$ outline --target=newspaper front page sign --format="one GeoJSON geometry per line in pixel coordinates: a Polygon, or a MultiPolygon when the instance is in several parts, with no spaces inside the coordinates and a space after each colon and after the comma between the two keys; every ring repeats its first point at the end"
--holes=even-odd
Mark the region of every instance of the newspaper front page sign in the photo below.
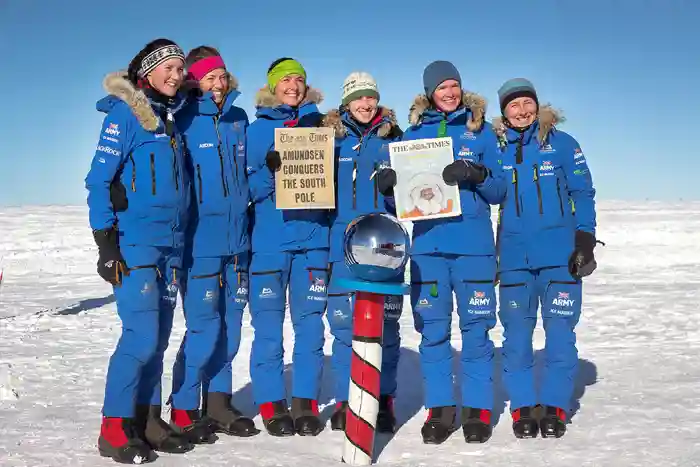
{"type": "Polygon", "coordinates": [[[334,152],[335,148],[334,137],[334,130],[330,128],[276,128],[275,133],[275,150],[280,153],[282,164],[280,169],[275,175],[276,205],[277,209],[285,210],[290,209],[335,209],[334,168],[334,152]]]}
{"type": "Polygon", "coordinates": [[[442,170],[454,161],[452,138],[444,137],[389,143],[391,166],[397,174],[397,184],[394,190],[397,214],[397,218],[402,221],[417,221],[450,217],[455,217],[461,215],[461,208],[459,190],[458,186],[447,186],[442,177],[442,170]]]}

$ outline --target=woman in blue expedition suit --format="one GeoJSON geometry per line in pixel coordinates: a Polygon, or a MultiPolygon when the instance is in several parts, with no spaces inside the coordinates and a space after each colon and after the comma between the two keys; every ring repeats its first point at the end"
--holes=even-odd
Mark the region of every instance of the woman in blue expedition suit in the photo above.
{"type": "Polygon", "coordinates": [[[498,160],[497,141],[490,124],[484,121],[485,100],[477,95],[463,91],[461,76],[452,63],[437,60],[427,66],[423,75],[424,93],[414,100],[409,117],[412,126],[405,132],[403,140],[444,137],[452,138],[455,161],[445,167],[442,176],[447,185],[459,185],[461,216],[414,222],[411,263],[411,298],[415,327],[422,337],[419,349],[424,382],[425,406],[430,411],[422,429],[423,442],[433,444],[443,443],[455,429],[456,405],[453,394],[452,350],[450,340],[454,293],[456,297],[462,342],[461,369],[462,428],[466,442],[486,442],[492,434],[491,413],[493,406],[493,364],[494,346],[487,333],[496,325],[495,281],[496,273],[495,246],[489,204],[499,204],[505,196],[506,186],[498,160]]]}
{"type": "Polygon", "coordinates": [[[107,96],[97,102],[97,110],[106,114],[97,148],[85,181],[88,192],[89,221],[99,253],[97,269],[100,276],[113,285],[118,315],[122,322],[122,334],[108,367],[101,429],[98,444],[100,454],[121,463],[142,463],[155,459],[153,451],[184,452],[192,448],[191,443],[171,429],[161,418],[161,380],[164,356],[171,330],[178,287],[178,272],[181,268],[190,197],[190,179],[186,171],[181,135],[173,120],[183,101],[178,91],[184,79],[184,53],[173,41],[158,38],[146,45],[131,62],[127,71],[109,74],[104,81],[107,96]]]}
{"type": "MultiPolygon", "coordinates": [[[[331,418],[332,430],[344,430],[350,380],[350,367],[352,352],[353,292],[337,284],[338,279],[351,276],[344,262],[343,244],[345,232],[350,222],[359,216],[375,212],[395,212],[393,197],[393,186],[395,182],[395,172],[387,169],[389,165],[389,143],[400,139],[402,134],[392,110],[378,106],[379,94],[376,83],[372,76],[363,72],[353,72],[344,80],[342,104],[338,110],[330,110],[323,124],[336,129],[336,180],[337,200],[336,209],[333,214],[330,238],[330,251],[331,273],[328,296],[327,317],[333,336],[332,364],[335,377],[335,388],[336,410],[331,418]]],[[[396,375],[400,349],[399,323],[403,302],[403,296],[387,296],[385,303],[385,318],[379,406],[376,428],[378,432],[394,432],[396,423],[393,408],[393,397],[396,390],[396,375]]],[[[395,280],[403,283],[404,276],[402,270],[395,280]]]]}
{"type": "Polygon", "coordinates": [[[184,309],[187,331],[174,365],[171,420],[174,426],[189,433],[197,425],[203,434],[202,442],[212,441],[213,437],[207,435],[206,428],[236,436],[250,436],[259,433],[251,419],[243,416],[231,403],[233,374],[231,364],[240,347],[242,318],[247,299],[249,250],[248,213],[249,192],[247,183],[245,141],[248,119],[246,112],[233,104],[239,95],[235,78],[229,73],[219,52],[212,47],[200,46],[190,51],[185,59],[191,88],[188,103],[178,115],[177,122],[183,133],[194,179],[192,232],[191,261],[187,268],[187,280],[183,282],[184,309]],[[204,418],[200,418],[200,396],[203,400],[204,418]]]}
{"type": "Polygon", "coordinates": [[[281,156],[274,148],[274,128],[319,127],[322,117],[317,105],[322,99],[320,93],[306,84],[306,72],[300,63],[290,58],[282,58],[272,63],[267,72],[267,86],[256,95],[257,118],[250,126],[247,133],[249,186],[253,205],[252,228],[252,257],[250,271],[250,309],[255,336],[252,345],[250,366],[253,394],[267,431],[274,436],[317,435],[323,429],[319,417],[317,399],[319,394],[323,361],[324,327],[322,318],[326,305],[328,272],[329,210],[280,210],[276,209],[275,174],[281,167],[281,156]],[[285,315],[286,293],[288,287],[291,319],[295,335],[294,343],[291,415],[288,409],[283,371],[283,324],[285,315]]]}
{"type": "Polygon", "coordinates": [[[589,168],[579,143],[572,136],[554,127],[561,118],[550,106],[540,106],[534,86],[527,80],[518,78],[507,81],[498,91],[502,117],[493,122],[502,146],[502,164],[511,181],[507,197],[499,211],[498,243],[499,257],[499,317],[504,329],[503,355],[504,383],[510,395],[514,435],[519,438],[536,437],[540,432],[543,437],[561,437],[565,432],[578,362],[575,329],[580,317],[582,296],[582,278],[591,274],[596,267],[593,251],[596,245],[595,193],[589,168]],[[544,370],[540,394],[536,394],[533,370],[534,365],[532,341],[539,302],[546,337],[544,370]]]}

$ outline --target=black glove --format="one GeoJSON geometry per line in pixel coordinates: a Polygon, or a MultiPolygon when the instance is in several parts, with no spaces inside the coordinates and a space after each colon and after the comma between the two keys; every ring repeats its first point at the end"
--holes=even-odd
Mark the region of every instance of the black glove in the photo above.
{"type": "Polygon", "coordinates": [[[486,168],[480,164],[465,160],[457,160],[445,167],[442,174],[443,180],[449,185],[454,185],[465,182],[476,184],[482,183],[485,179],[488,173],[486,168]]]}
{"type": "Polygon", "coordinates": [[[122,275],[128,275],[128,269],[118,246],[118,233],[116,229],[110,228],[111,229],[93,230],[93,236],[98,249],[97,273],[105,280],[113,285],[120,285],[121,281],[122,275]]]}
{"type": "Polygon", "coordinates": [[[378,171],[375,176],[376,178],[378,191],[384,196],[393,196],[393,190],[396,185],[397,181],[396,173],[393,169],[389,168],[383,168],[378,171]]]}
{"type": "Polygon", "coordinates": [[[279,170],[282,164],[281,157],[278,151],[272,150],[266,154],[265,161],[266,165],[269,169],[273,173],[279,170]]]}
{"type": "Polygon", "coordinates": [[[110,199],[114,212],[125,212],[128,208],[128,200],[126,192],[126,188],[120,180],[117,177],[110,185],[110,199]]]}
{"type": "Polygon", "coordinates": [[[588,232],[577,230],[575,234],[575,248],[569,260],[569,271],[572,276],[577,279],[591,275],[597,269],[597,264],[594,255],[594,249],[597,242],[595,236],[588,232]]]}

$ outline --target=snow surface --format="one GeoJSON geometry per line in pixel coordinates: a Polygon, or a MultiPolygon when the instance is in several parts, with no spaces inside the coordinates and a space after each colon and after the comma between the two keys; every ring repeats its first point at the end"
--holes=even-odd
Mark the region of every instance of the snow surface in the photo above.
{"type": "MultiPolygon", "coordinates": [[[[684,466],[700,466],[700,385],[698,306],[700,299],[700,254],[696,245],[700,228],[700,203],[648,203],[600,202],[599,207],[599,237],[608,245],[597,250],[599,269],[584,285],[584,312],[579,328],[580,372],[576,394],[581,403],[564,438],[557,440],[517,440],[512,436],[505,398],[499,384],[497,397],[500,420],[489,443],[467,446],[458,430],[443,446],[422,445],[419,429],[424,420],[417,350],[419,335],[413,330],[410,310],[407,306],[401,319],[403,343],[396,410],[401,427],[394,437],[378,435],[375,448],[378,465],[425,466],[684,466]]],[[[119,336],[120,329],[111,288],[95,274],[96,254],[88,227],[86,210],[81,207],[25,207],[0,209],[0,268],[5,270],[0,292],[0,465],[5,466],[114,465],[96,454],[106,364],[119,336]]],[[[318,438],[274,438],[264,433],[246,440],[222,436],[215,445],[198,447],[186,455],[161,455],[154,465],[183,466],[339,466],[344,434],[326,429],[318,438]]],[[[247,413],[254,414],[248,369],[252,332],[246,312],[241,350],[234,364],[235,402],[247,413]]],[[[170,386],[170,368],[185,327],[180,307],[166,358],[164,398],[170,386]]],[[[334,401],[329,397],[330,379],[326,370],[321,405],[324,417],[329,417],[334,401]]],[[[286,320],[286,362],[291,358],[292,325],[286,320]]],[[[491,335],[500,347],[502,329],[498,325],[491,335]]],[[[455,319],[452,345],[461,348],[455,319]]],[[[543,334],[538,327],[535,344],[542,349],[543,334]]]]}

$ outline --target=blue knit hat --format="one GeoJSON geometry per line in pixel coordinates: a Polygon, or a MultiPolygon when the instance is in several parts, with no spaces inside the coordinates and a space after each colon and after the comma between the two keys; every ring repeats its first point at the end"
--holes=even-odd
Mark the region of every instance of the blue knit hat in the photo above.
{"type": "Polygon", "coordinates": [[[423,74],[423,83],[426,96],[430,99],[438,86],[445,81],[452,79],[458,81],[461,88],[462,82],[461,77],[457,69],[451,62],[445,61],[434,61],[425,68],[423,74]]]}
{"type": "Polygon", "coordinates": [[[537,94],[533,84],[529,80],[522,78],[515,78],[507,81],[502,85],[498,91],[499,100],[501,112],[502,112],[507,104],[514,99],[521,97],[530,97],[539,105],[537,94]]]}

